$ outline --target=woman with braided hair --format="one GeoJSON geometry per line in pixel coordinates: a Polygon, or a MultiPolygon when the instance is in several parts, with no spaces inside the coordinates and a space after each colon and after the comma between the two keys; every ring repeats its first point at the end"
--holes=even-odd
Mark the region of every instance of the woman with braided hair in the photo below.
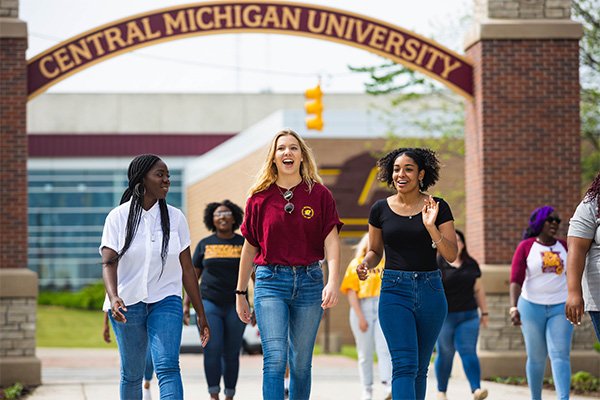
{"type": "Polygon", "coordinates": [[[100,249],[102,257],[103,277],[107,295],[103,309],[108,312],[120,352],[121,368],[120,399],[142,399],[142,379],[144,374],[147,346],[151,351],[160,390],[160,399],[183,399],[183,389],[179,365],[179,352],[183,315],[181,298],[182,282],[196,311],[202,346],[208,342],[210,334],[203,307],[191,258],[189,229],[183,213],[178,209],[167,204],[165,199],[170,186],[169,171],[165,163],[156,155],[144,154],[134,158],[128,167],[128,186],[121,199],[121,204],[109,213],[105,222],[100,249]]]}
{"type": "Polygon", "coordinates": [[[385,268],[383,273],[379,304],[379,319],[392,359],[392,399],[425,399],[427,372],[434,346],[447,314],[447,304],[439,268],[436,259],[436,251],[449,262],[455,261],[458,251],[452,213],[448,204],[442,198],[435,198],[424,192],[436,183],[439,177],[439,162],[434,152],[424,148],[400,148],[389,153],[378,161],[378,179],[394,189],[396,193],[375,203],[371,209],[369,219],[369,250],[357,270],[360,280],[366,280],[369,270],[376,267],[385,253],[385,268]]]}
{"type": "Polygon", "coordinates": [[[575,326],[580,325],[584,310],[587,311],[593,323],[597,338],[600,340],[600,171],[593,181],[570,221],[567,239],[569,250],[567,261],[567,272],[568,294],[565,311],[568,319],[575,326]]]}

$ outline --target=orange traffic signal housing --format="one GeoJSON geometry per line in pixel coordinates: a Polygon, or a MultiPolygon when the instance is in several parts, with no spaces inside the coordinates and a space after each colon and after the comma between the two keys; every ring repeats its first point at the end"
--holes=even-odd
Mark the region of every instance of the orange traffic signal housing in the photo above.
{"type": "Polygon", "coordinates": [[[305,110],[308,115],[306,119],[306,125],[307,129],[317,130],[321,131],[324,125],[322,117],[323,106],[322,99],[323,94],[321,90],[320,85],[315,86],[317,87],[311,88],[305,91],[305,98],[310,99],[305,104],[305,110]]]}

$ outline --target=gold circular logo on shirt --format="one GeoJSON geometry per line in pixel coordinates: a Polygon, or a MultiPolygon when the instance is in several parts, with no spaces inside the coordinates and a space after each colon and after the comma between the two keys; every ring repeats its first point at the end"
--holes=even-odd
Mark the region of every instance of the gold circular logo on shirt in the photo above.
{"type": "Polygon", "coordinates": [[[314,215],[314,210],[309,206],[304,206],[301,211],[302,216],[307,219],[311,219],[314,215]]]}

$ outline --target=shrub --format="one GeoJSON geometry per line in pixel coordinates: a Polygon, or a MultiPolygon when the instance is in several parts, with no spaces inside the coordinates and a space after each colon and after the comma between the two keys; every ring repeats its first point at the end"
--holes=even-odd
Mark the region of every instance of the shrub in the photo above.
{"type": "Polygon", "coordinates": [[[4,389],[2,398],[4,398],[8,400],[17,399],[20,397],[23,391],[24,387],[21,383],[18,382],[13,385],[5,389],[4,389]]]}
{"type": "Polygon", "coordinates": [[[579,393],[598,391],[600,388],[600,380],[589,373],[584,371],[579,371],[572,375],[571,380],[571,386],[573,390],[579,393]]]}
{"type": "Polygon", "coordinates": [[[47,291],[41,292],[38,297],[38,304],[61,306],[69,308],[96,310],[101,309],[105,298],[105,290],[103,282],[101,281],[97,283],[87,286],[76,292],[51,292],[47,291]]]}

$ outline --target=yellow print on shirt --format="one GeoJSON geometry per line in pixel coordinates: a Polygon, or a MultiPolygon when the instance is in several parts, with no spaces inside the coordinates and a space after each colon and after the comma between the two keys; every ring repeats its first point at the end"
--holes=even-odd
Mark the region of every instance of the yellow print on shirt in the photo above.
{"type": "Polygon", "coordinates": [[[242,245],[216,244],[210,244],[206,246],[204,256],[205,259],[218,258],[241,258],[242,245]]]}
{"type": "Polygon", "coordinates": [[[555,273],[560,276],[564,271],[564,267],[563,262],[558,252],[549,251],[542,252],[542,273],[555,273]]]}

